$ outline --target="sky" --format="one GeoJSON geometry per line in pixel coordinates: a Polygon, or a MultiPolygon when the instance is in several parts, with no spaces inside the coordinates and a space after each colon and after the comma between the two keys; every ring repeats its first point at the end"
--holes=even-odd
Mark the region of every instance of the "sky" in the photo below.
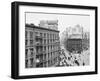
{"type": "Polygon", "coordinates": [[[25,13],[26,15],[26,23],[32,23],[38,26],[38,25],[41,19],[42,20],[58,20],[58,30],[60,31],[60,35],[65,29],[66,31],[66,28],[71,26],[72,27],[73,27],[78,24],[82,26],[83,27],[85,31],[89,31],[90,29],[90,16],[88,15],[78,15],[72,14],[74,15],[70,14],[72,15],[66,14],[51,14],[41,13],[37,13],[31,12],[33,13],[25,13]]]}

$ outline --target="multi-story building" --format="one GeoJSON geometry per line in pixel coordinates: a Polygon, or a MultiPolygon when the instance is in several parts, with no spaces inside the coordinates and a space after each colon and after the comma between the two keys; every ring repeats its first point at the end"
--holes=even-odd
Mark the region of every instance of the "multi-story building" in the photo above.
{"type": "Polygon", "coordinates": [[[26,68],[31,67],[35,67],[36,51],[35,50],[35,38],[33,28],[29,27],[25,27],[25,66],[26,68]]]}
{"type": "Polygon", "coordinates": [[[41,20],[39,26],[45,28],[56,30],[58,30],[58,20],[41,20]]]}
{"type": "Polygon", "coordinates": [[[83,31],[83,27],[79,26],[81,25],[76,25],[76,26],[72,28],[73,27],[69,27],[67,30],[68,37],[67,35],[68,39],[67,37],[66,47],[69,52],[73,52],[80,53],[85,49],[89,48],[89,32],[85,32],[83,31]]]}
{"type": "MultiPolygon", "coordinates": [[[[26,68],[41,67],[52,67],[58,65],[59,61],[60,51],[59,53],[60,48],[59,35],[59,31],[56,29],[52,28],[48,28],[41,26],[43,27],[39,26],[36,26],[32,24],[26,24],[25,29],[26,38],[25,39],[25,47],[26,45],[25,51],[25,55],[26,57],[25,62],[26,68]]],[[[57,22],[55,22],[55,25],[54,22],[52,22],[51,24],[53,23],[54,24],[54,28],[56,23],[56,28],[57,26],[57,22]]],[[[49,27],[49,24],[48,25],[49,27]]]]}
{"type": "Polygon", "coordinates": [[[62,41],[59,43],[62,43],[61,46],[62,44],[61,49],[61,53],[60,57],[61,56],[60,60],[61,60],[59,64],[59,66],[79,66],[83,65],[81,66],[89,65],[90,61],[89,56],[90,58],[90,55],[89,46],[90,48],[89,43],[90,38],[89,31],[83,30],[83,27],[79,25],[74,26],[76,27],[67,27],[65,31],[62,33],[62,37],[60,41],[62,41]]]}

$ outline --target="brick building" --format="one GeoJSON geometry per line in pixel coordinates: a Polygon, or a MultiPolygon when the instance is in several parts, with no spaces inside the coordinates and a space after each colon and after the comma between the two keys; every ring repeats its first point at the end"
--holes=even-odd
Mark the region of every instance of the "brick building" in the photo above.
{"type": "Polygon", "coordinates": [[[43,67],[52,67],[58,65],[59,61],[60,51],[59,53],[60,48],[59,35],[59,31],[57,29],[56,30],[57,26],[57,22],[49,22],[45,24],[48,24],[47,27],[43,27],[43,23],[42,26],[38,25],[40,26],[36,26],[32,24],[26,24],[25,27],[25,58],[26,56],[25,63],[25,67],[28,68],[43,67]],[[54,28],[53,27],[54,24],[54,27],[56,27],[56,28],[54,28]],[[52,25],[51,28],[50,25],[51,25],[52,25]],[[49,26],[49,29],[48,27],[49,26]]]}

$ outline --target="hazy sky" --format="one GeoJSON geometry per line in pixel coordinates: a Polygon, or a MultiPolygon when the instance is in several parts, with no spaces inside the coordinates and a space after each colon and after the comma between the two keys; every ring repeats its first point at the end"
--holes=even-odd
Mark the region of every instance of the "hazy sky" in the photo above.
{"type": "Polygon", "coordinates": [[[33,24],[38,25],[41,19],[42,20],[58,20],[58,29],[60,32],[60,34],[68,27],[70,26],[73,27],[78,24],[82,26],[83,26],[83,27],[85,31],[89,31],[90,25],[90,16],[76,15],[69,15],[65,14],[67,15],[59,14],[51,14],[37,13],[26,13],[26,23],[35,23],[33,24]]]}

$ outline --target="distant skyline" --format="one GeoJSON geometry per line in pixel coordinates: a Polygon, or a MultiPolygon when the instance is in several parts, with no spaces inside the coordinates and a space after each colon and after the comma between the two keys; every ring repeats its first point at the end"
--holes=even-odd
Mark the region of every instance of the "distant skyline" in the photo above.
{"type": "Polygon", "coordinates": [[[60,31],[60,35],[65,29],[66,31],[66,28],[71,26],[72,27],[73,27],[78,24],[82,26],[84,29],[84,30],[89,32],[90,30],[90,16],[88,15],[71,15],[67,14],[69,15],[65,14],[67,15],[59,14],[51,14],[37,13],[25,13],[26,17],[26,23],[30,23],[28,24],[32,23],[38,26],[40,22],[40,20],[58,20],[58,30],[60,31]]]}

